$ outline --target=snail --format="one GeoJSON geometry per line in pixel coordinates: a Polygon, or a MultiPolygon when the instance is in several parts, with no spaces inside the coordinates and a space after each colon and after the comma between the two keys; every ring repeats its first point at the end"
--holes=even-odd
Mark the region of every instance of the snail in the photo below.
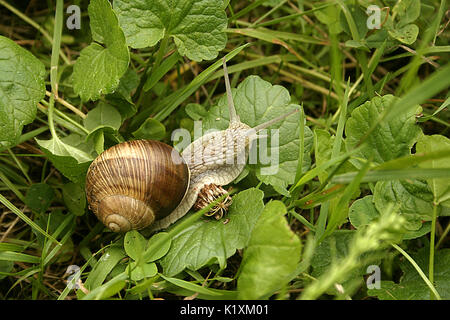
{"type": "MultiPolygon", "coordinates": [[[[244,168],[248,154],[247,150],[251,142],[258,137],[258,132],[298,111],[297,109],[252,128],[241,121],[235,110],[225,59],[223,61],[224,74],[230,119],[229,126],[226,130],[210,132],[195,140],[180,154],[172,147],[159,141],[147,140],[137,140],[120,143],[101,153],[90,165],[86,179],[86,194],[90,209],[111,231],[124,232],[134,229],[142,229],[148,227],[153,231],[164,229],[185,215],[191,208],[200,209],[227,192],[223,187],[237,178],[244,168]]],[[[212,214],[219,220],[230,204],[232,198],[226,197],[222,204],[212,210],[212,214]]]]}

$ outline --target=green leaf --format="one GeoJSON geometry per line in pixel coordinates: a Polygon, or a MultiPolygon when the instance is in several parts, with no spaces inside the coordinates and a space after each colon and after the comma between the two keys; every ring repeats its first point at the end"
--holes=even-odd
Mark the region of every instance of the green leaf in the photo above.
{"type": "Polygon", "coordinates": [[[349,219],[352,225],[356,228],[370,224],[372,220],[374,220],[380,216],[380,215],[373,203],[373,196],[369,195],[355,201],[351,206],[349,210],[349,219]]]}
{"type": "Polygon", "coordinates": [[[165,36],[173,38],[180,54],[196,61],[214,59],[225,46],[227,38],[225,31],[227,24],[227,20],[222,1],[212,0],[196,0],[176,1],[148,0],[140,2],[128,0],[115,0],[114,9],[118,15],[121,27],[124,31],[127,40],[127,44],[134,48],[141,48],[153,46],[165,36]]]}
{"type": "MultiPolygon", "coordinates": [[[[367,39],[361,40],[370,48],[381,48],[386,41],[386,47],[392,47],[397,44],[397,42],[389,37],[388,31],[384,28],[379,30],[374,30],[374,33],[373,33],[366,38],[367,39]]],[[[383,22],[383,17],[381,19],[383,22]]]]}
{"type": "Polygon", "coordinates": [[[0,151],[18,144],[21,134],[23,126],[32,122],[36,118],[37,103],[45,97],[45,84],[44,82],[46,75],[44,64],[29,52],[18,45],[13,41],[0,35],[0,72],[1,76],[0,89],[0,151]]]}
{"type": "MultiPolygon", "coordinates": [[[[360,6],[356,5],[348,5],[347,7],[349,12],[349,16],[353,19],[356,29],[355,31],[358,32],[359,38],[362,39],[364,38],[368,30],[367,25],[367,16],[365,11],[360,6]]],[[[347,34],[352,35],[352,31],[344,11],[342,9],[340,12],[340,24],[342,28],[347,34]]],[[[358,39],[352,39],[355,40],[360,40],[358,39]]],[[[336,10],[335,8],[332,9],[336,10]]]]}
{"type": "Polygon", "coordinates": [[[164,256],[166,255],[170,248],[171,244],[171,239],[168,233],[166,232],[159,232],[151,237],[148,242],[147,248],[148,250],[146,251],[145,258],[146,262],[149,262],[158,260],[164,256]],[[151,244],[157,241],[162,241],[162,245],[153,248],[151,244]],[[159,239],[163,239],[165,241],[163,241],[159,239]]]}
{"type": "Polygon", "coordinates": [[[92,151],[87,145],[82,142],[83,140],[79,135],[74,134],[61,139],[57,137],[55,137],[49,140],[42,140],[36,139],[36,141],[52,163],[62,174],[72,181],[76,183],[84,181],[89,165],[94,158],[92,155],[92,151]]]}
{"type": "Polygon", "coordinates": [[[77,216],[81,216],[85,213],[86,201],[86,196],[85,191],[82,185],[70,182],[63,185],[62,190],[63,199],[66,206],[69,211],[73,214],[77,216]]]}
{"type": "MultiPolygon", "coordinates": [[[[397,180],[412,179],[417,179],[422,180],[438,178],[450,178],[450,171],[446,169],[427,169],[423,168],[419,170],[416,168],[408,168],[406,169],[378,170],[368,171],[364,177],[362,178],[361,182],[372,182],[397,180]]],[[[356,176],[357,176],[358,172],[350,172],[334,176],[331,180],[333,183],[342,184],[346,184],[351,183],[356,176]]],[[[393,161],[390,163],[396,165],[393,161]]],[[[404,158],[397,158],[400,159],[406,159],[404,158]]]]}
{"type": "MultiPolygon", "coordinates": [[[[131,230],[126,233],[124,239],[124,248],[128,256],[136,261],[134,261],[129,264],[127,268],[126,273],[131,273],[131,279],[135,281],[139,281],[147,277],[152,277],[156,275],[158,271],[155,263],[147,263],[150,259],[144,259],[144,254],[146,250],[149,243],[139,232],[135,230],[131,230]]],[[[164,247],[160,248],[155,252],[152,255],[151,259],[158,258],[166,253],[169,248],[166,244],[164,247]]],[[[155,240],[157,237],[166,236],[162,232],[160,236],[156,235],[151,238],[150,241],[155,240]]],[[[171,242],[168,242],[169,247],[171,242]]]]}
{"type": "Polygon", "coordinates": [[[87,116],[84,120],[84,127],[90,131],[93,131],[100,127],[109,127],[117,131],[120,128],[122,119],[120,114],[115,108],[110,105],[100,101],[96,107],[88,112],[87,116]]]}
{"type": "MultiPolygon", "coordinates": [[[[400,267],[403,273],[398,284],[391,281],[381,281],[380,289],[372,289],[368,290],[368,295],[375,296],[382,300],[430,300],[430,289],[423,280],[408,260],[401,260],[400,267]]],[[[443,249],[435,252],[434,279],[434,286],[443,300],[450,300],[450,273],[447,271],[450,264],[450,249],[443,249]]],[[[425,247],[415,254],[410,255],[419,266],[425,274],[428,274],[429,260],[429,248],[425,247]]]]}
{"type": "MultiPolygon", "coordinates": [[[[349,217],[350,221],[355,228],[360,228],[369,224],[380,217],[380,214],[374,204],[372,194],[361,199],[356,200],[351,206],[349,210],[349,217]]],[[[431,222],[427,222],[421,223],[419,229],[415,230],[409,230],[404,233],[403,238],[404,240],[409,239],[413,239],[418,238],[430,232],[431,228],[431,222]]],[[[406,222],[405,227],[419,221],[420,220],[415,220],[415,216],[404,215],[407,220],[409,219],[413,222],[406,222]]]]}
{"type": "Polygon", "coordinates": [[[433,207],[433,196],[427,184],[419,180],[395,180],[391,181],[379,181],[375,186],[373,199],[375,206],[379,212],[383,212],[387,207],[390,202],[399,205],[398,211],[406,218],[407,222],[405,225],[406,229],[413,231],[422,227],[422,220],[430,221],[432,217],[433,207]]]}
{"type": "Polygon", "coordinates": [[[391,12],[397,17],[399,21],[397,25],[398,27],[402,27],[408,24],[413,22],[420,16],[421,4],[421,0],[401,0],[396,3],[391,12]]]}
{"type": "Polygon", "coordinates": [[[40,257],[26,254],[9,251],[3,251],[1,252],[0,253],[0,261],[10,261],[17,262],[34,263],[38,263],[42,262],[40,257]]]}
{"type": "Polygon", "coordinates": [[[185,110],[188,115],[195,121],[199,120],[202,118],[207,117],[208,113],[208,112],[202,105],[195,103],[190,103],[185,106],[185,110]]]}
{"type": "Polygon", "coordinates": [[[12,261],[8,261],[0,260],[0,281],[9,275],[6,275],[11,272],[13,270],[14,266],[14,262],[12,261]]]}
{"type": "Polygon", "coordinates": [[[166,129],[164,125],[160,122],[157,120],[153,118],[148,118],[136,131],[132,132],[133,136],[138,139],[160,140],[164,138],[166,134],[166,129]]]}
{"type": "Polygon", "coordinates": [[[139,232],[135,230],[131,230],[126,233],[124,239],[124,249],[128,256],[135,260],[137,260],[141,259],[145,250],[147,245],[147,241],[146,240],[139,232]]]}
{"type": "Polygon", "coordinates": [[[175,285],[193,292],[196,292],[212,296],[220,296],[221,294],[217,292],[212,289],[206,288],[202,286],[180,279],[169,277],[162,275],[161,276],[162,278],[171,283],[175,285]]]}
{"type": "Polygon", "coordinates": [[[127,272],[125,273],[131,272],[131,277],[130,275],[131,280],[138,281],[143,280],[141,279],[153,277],[157,274],[158,270],[156,264],[154,263],[147,263],[132,261],[128,266],[125,272],[127,272]]]}
{"type": "Polygon", "coordinates": [[[55,194],[51,186],[45,183],[39,183],[37,184],[33,184],[27,191],[25,198],[25,204],[31,209],[39,213],[45,212],[50,206],[55,196],[55,194]]]}
{"type": "Polygon", "coordinates": [[[328,30],[332,33],[340,34],[343,30],[340,19],[340,7],[333,6],[329,6],[325,8],[322,8],[324,9],[314,11],[314,15],[316,16],[319,21],[327,25],[328,25],[328,30]]]}
{"type": "Polygon", "coordinates": [[[84,126],[91,132],[86,136],[86,141],[93,144],[96,152],[99,154],[103,152],[104,148],[105,134],[116,135],[118,134],[118,131],[122,123],[122,117],[120,113],[112,106],[102,101],[100,101],[97,106],[93,109],[89,111],[84,121],[84,126]]]}
{"type": "Polygon", "coordinates": [[[226,266],[226,259],[233,255],[237,249],[241,249],[245,247],[249,240],[250,234],[256,222],[264,207],[263,200],[263,192],[257,189],[252,188],[241,192],[233,197],[233,202],[224,218],[229,219],[228,223],[224,224],[224,220],[214,220],[210,218],[205,218],[197,222],[174,238],[173,237],[170,251],[160,261],[164,271],[164,275],[172,276],[177,274],[186,268],[196,270],[210,263],[218,263],[222,269],[226,266]]]}
{"type": "Polygon", "coordinates": [[[416,40],[419,33],[419,28],[414,24],[409,24],[407,25],[397,29],[392,29],[388,31],[389,35],[393,38],[399,41],[408,45],[413,44],[416,40]]]}
{"type": "Polygon", "coordinates": [[[105,252],[92,269],[89,273],[89,275],[85,282],[86,289],[92,290],[102,285],[108,275],[119,262],[121,260],[125,257],[124,249],[120,246],[115,246],[110,247],[105,250],[105,252]]]}
{"type": "Polygon", "coordinates": [[[175,65],[181,58],[179,54],[175,52],[175,53],[171,54],[168,58],[164,59],[158,67],[154,70],[152,69],[150,76],[147,79],[143,87],[143,91],[147,91],[153,88],[175,65]]]}
{"type": "Polygon", "coordinates": [[[124,34],[119,26],[117,18],[108,0],[92,0],[88,6],[88,10],[92,35],[94,42],[82,50],[73,68],[73,77],[74,91],[80,96],[83,101],[92,100],[97,100],[103,94],[111,93],[118,87],[120,79],[127,69],[129,61],[129,53],[124,34]]]}
{"type": "Polygon", "coordinates": [[[256,224],[253,230],[240,267],[240,273],[237,284],[239,299],[262,299],[267,298],[289,281],[291,275],[295,270],[300,259],[301,249],[301,244],[299,239],[296,234],[291,231],[284,215],[286,214],[286,208],[282,202],[278,201],[271,201],[266,206],[256,224]]]}
{"type": "MultiPolygon", "coordinates": [[[[416,146],[416,153],[427,153],[437,151],[450,150],[450,141],[447,137],[440,135],[430,135],[432,136],[423,135],[419,140],[416,146]]],[[[450,178],[437,178],[433,179],[428,179],[427,182],[434,196],[435,202],[444,206],[450,207],[450,178]]],[[[436,159],[426,162],[420,163],[419,166],[425,168],[446,168],[450,170],[450,157],[436,159]]]]}
{"type": "MultiPolygon", "coordinates": [[[[352,241],[354,240],[355,230],[346,230],[344,231],[336,231],[328,237],[324,238],[324,239],[315,250],[311,261],[312,271],[311,275],[315,278],[319,278],[328,271],[334,262],[341,261],[347,257],[348,257],[352,241]]],[[[346,292],[354,283],[363,283],[363,277],[365,274],[365,266],[361,266],[354,269],[348,273],[346,280],[340,283],[346,292]]],[[[333,288],[327,292],[334,295],[337,291],[333,288]]]]}
{"type": "MultiPolygon", "coordinates": [[[[140,79],[138,75],[135,70],[129,68],[121,78],[118,86],[115,92],[107,96],[107,98],[114,97],[120,97],[128,102],[132,104],[131,94],[132,94],[134,90],[138,87],[140,79]]],[[[120,113],[120,108],[119,111],[120,113]]]]}
{"type": "Polygon", "coordinates": [[[102,285],[92,290],[86,295],[81,299],[86,300],[90,300],[94,299],[97,300],[101,299],[105,299],[112,296],[116,294],[124,288],[126,284],[127,274],[121,273],[109,281],[102,285]]]}
{"type": "Polygon", "coordinates": [[[116,90],[112,93],[106,95],[105,100],[109,104],[115,107],[120,114],[122,118],[122,122],[131,117],[136,113],[137,109],[133,102],[131,97],[137,87],[139,83],[140,79],[136,72],[132,69],[128,68],[124,75],[120,79],[119,85],[116,90]]]}
{"type": "MultiPolygon", "coordinates": [[[[249,158],[250,168],[255,171],[258,179],[264,183],[284,189],[290,184],[294,183],[297,168],[299,149],[299,127],[298,115],[294,114],[268,128],[267,149],[259,146],[256,159],[249,158]],[[272,129],[279,129],[279,144],[272,143],[272,134],[276,135],[276,131],[272,129]],[[261,153],[267,155],[269,164],[262,164],[261,153]]],[[[241,121],[253,127],[286,113],[295,108],[299,109],[298,105],[291,104],[291,98],[287,89],[278,85],[273,85],[257,76],[249,76],[236,88],[232,90],[235,107],[241,121]]],[[[203,120],[202,124],[204,132],[212,128],[222,130],[227,129],[229,122],[229,114],[226,96],[222,96],[217,105],[209,109],[208,114],[203,120]]],[[[310,153],[313,142],[313,135],[309,127],[305,126],[303,173],[307,171],[311,163],[310,153]]]]}
{"type": "MultiPolygon", "coordinates": [[[[415,114],[421,110],[420,105],[413,109],[409,109],[404,113],[397,114],[397,116],[381,123],[369,135],[364,146],[353,156],[357,159],[352,159],[351,163],[360,169],[363,162],[357,158],[368,159],[373,155],[373,163],[378,164],[407,155],[411,154],[411,149],[421,133],[420,127],[416,125],[415,114]]],[[[355,148],[373,125],[377,122],[380,116],[386,108],[392,107],[393,103],[399,99],[391,95],[386,95],[382,97],[376,97],[353,110],[350,117],[347,121],[345,130],[346,136],[346,143],[347,151],[355,148]]]]}
{"type": "Polygon", "coordinates": [[[329,235],[339,226],[346,221],[348,214],[350,200],[359,192],[359,188],[362,179],[367,172],[370,162],[367,162],[361,169],[356,176],[353,181],[348,184],[345,189],[341,196],[330,203],[330,215],[328,219],[327,226],[324,234],[321,236],[320,241],[325,237],[329,235]]]}
{"type": "MultiPolygon", "coordinates": [[[[58,234],[67,234],[72,226],[70,226],[71,221],[73,221],[73,216],[69,214],[64,214],[61,209],[55,209],[51,211],[46,213],[42,213],[34,219],[36,223],[41,229],[45,230],[55,238],[58,238],[58,234]]],[[[44,246],[45,242],[48,247],[49,243],[46,238],[45,240],[45,235],[41,234],[38,230],[32,230],[35,235],[36,235],[37,241],[40,247],[44,247],[44,246]]],[[[49,256],[47,256],[48,251],[44,248],[42,256],[48,261],[49,256]]],[[[60,246],[56,247],[57,248],[63,248],[60,246]]],[[[64,243],[65,247],[68,243],[64,243]]],[[[61,239],[62,244],[64,239],[61,239]]]]}

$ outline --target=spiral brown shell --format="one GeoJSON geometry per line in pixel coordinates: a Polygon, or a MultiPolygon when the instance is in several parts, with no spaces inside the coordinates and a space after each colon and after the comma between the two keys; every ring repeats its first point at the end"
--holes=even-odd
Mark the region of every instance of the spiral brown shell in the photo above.
{"type": "Polygon", "coordinates": [[[86,180],[86,193],[90,208],[103,223],[112,231],[123,232],[133,229],[141,229],[150,225],[156,220],[164,218],[172,212],[182,200],[188,190],[189,182],[189,170],[186,164],[179,154],[171,147],[161,142],[149,140],[136,140],[122,143],[114,146],[105,151],[94,160],[89,168],[86,180]]]}

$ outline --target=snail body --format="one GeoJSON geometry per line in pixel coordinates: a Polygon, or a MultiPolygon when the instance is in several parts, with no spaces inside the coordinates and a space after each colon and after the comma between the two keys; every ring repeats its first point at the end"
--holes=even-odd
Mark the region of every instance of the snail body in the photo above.
{"type": "MultiPolygon", "coordinates": [[[[225,62],[224,59],[224,70],[230,120],[229,127],[225,130],[208,133],[192,142],[181,154],[171,147],[158,141],[144,140],[129,141],[116,145],[105,151],[95,159],[89,168],[86,180],[86,193],[90,208],[105,225],[113,231],[124,232],[133,229],[142,229],[148,227],[154,231],[165,228],[182,217],[193,207],[198,209],[226,192],[221,186],[229,184],[239,176],[245,166],[250,143],[258,137],[257,132],[285,118],[299,110],[295,110],[252,128],[246,124],[241,122],[235,110],[225,62]]],[[[216,218],[221,216],[232,201],[228,197],[216,211],[220,211],[216,218]]]]}

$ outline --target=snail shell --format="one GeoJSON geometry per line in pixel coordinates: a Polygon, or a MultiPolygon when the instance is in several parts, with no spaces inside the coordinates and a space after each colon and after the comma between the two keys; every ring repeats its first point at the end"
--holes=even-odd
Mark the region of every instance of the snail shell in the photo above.
{"type": "Polygon", "coordinates": [[[151,224],[156,220],[166,217],[177,207],[184,197],[189,187],[190,175],[187,165],[178,153],[171,147],[158,141],[146,140],[135,140],[122,143],[114,146],[105,151],[94,160],[88,170],[86,181],[86,193],[90,208],[101,221],[111,230],[117,232],[123,232],[133,229],[141,229],[151,224]]]}

